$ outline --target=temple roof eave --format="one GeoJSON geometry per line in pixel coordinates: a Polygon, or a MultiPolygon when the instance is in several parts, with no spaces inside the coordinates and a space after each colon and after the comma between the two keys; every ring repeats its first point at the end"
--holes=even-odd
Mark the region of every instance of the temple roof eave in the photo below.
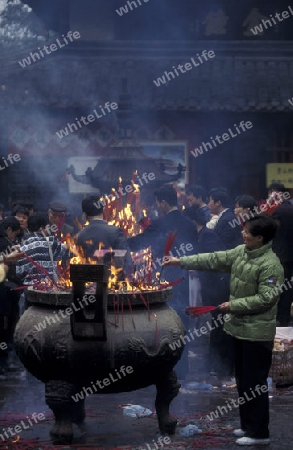
{"type": "Polygon", "coordinates": [[[50,107],[56,109],[80,108],[89,110],[98,106],[102,102],[118,100],[121,77],[127,78],[133,101],[133,109],[142,111],[153,110],[176,111],[231,112],[235,111],[260,112],[292,112],[292,107],[288,101],[293,97],[293,47],[292,42],[254,41],[206,41],[173,43],[169,42],[154,42],[122,41],[87,43],[76,43],[24,68],[17,63],[28,55],[28,51],[13,53],[0,59],[2,71],[0,75],[0,102],[11,107],[50,107]],[[204,49],[213,50],[217,56],[187,73],[183,73],[177,78],[157,87],[152,81],[172,70],[173,65],[187,63],[199,51],[204,49]]]}

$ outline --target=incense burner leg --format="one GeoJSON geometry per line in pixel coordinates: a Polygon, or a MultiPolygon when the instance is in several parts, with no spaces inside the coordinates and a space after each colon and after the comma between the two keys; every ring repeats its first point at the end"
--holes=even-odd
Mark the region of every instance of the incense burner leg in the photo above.
{"type": "Polygon", "coordinates": [[[171,417],[169,411],[169,407],[171,402],[178,394],[181,385],[177,383],[177,375],[173,370],[168,372],[162,373],[156,381],[157,394],[156,399],[155,405],[158,418],[159,425],[160,431],[170,434],[174,434],[177,424],[177,420],[171,417]]]}
{"type": "Polygon", "coordinates": [[[50,434],[55,444],[69,444],[73,441],[72,414],[72,405],[73,401],[71,397],[75,392],[74,385],[62,380],[53,380],[46,383],[45,390],[46,402],[47,404],[53,412],[55,417],[55,423],[50,432],[50,434]]]}

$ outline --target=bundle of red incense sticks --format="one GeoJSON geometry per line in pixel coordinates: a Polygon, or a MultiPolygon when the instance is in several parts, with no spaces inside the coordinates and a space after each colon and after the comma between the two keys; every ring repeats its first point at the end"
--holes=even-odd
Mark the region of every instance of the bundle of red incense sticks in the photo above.
{"type": "Polygon", "coordinates": [[[188,307],[185,309],[185,313],[187,314],[195,317],[203,315],[212,311],[216,310],[219,307],[211,306],[202,306],[200,307],[188,307]]]}

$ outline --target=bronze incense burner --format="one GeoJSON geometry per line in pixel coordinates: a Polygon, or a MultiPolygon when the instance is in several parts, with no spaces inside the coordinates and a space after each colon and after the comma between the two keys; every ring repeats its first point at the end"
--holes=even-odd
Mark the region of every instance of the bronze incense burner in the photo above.
{"type": "Polygon", "coordinates": [[[170,345],[186,333],[178,314],[165,303],[172,298],[172,288],[161,289],[139,292],[113,292],[107,290],[108,270],[105,265],[71,265],[70,269],[73,291],[42,291],[29,288],[28,298],[31,305],[21,317],[15,332],[15,343],[17,354],[28,371],[45,384],[46,402],[55,415],[55,424],[50,432],[55,443],[71,443],[73,438],[72,423],[80,424],[85,420],[84,402],[86,395],[102,393],[116,393],[136,390],[155,384],[157,389],[155,404],[160,430],[171,434],[175,432],[176,422],[169,414],[169,406],[172,400],[178,393],[180,386],[173,368],[180,358],[184,347],[172,349],[170,345]],[[88,292],[85,282],[95,282],[95,292],[88,292]]]}

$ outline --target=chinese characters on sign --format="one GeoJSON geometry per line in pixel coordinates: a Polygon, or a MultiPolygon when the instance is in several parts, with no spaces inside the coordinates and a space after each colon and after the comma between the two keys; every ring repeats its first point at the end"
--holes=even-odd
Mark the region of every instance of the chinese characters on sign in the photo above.
{"type": "Polygon", "coordinates": [[[267,187],[272,183],[276,182],[284,184],[285,187],[289,189],[293,187],[293,163],[272,163],[266,165],[267,185],[267,187]]]}

